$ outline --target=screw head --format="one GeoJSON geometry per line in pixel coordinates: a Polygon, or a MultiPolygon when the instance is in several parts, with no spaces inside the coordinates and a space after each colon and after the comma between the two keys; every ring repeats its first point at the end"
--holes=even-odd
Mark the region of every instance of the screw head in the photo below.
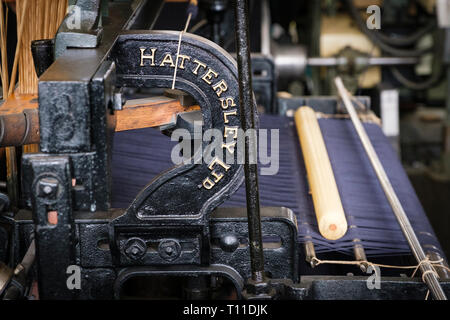
{"type": "Polygon", "coordinates": [[[237,236],[233,234],[227,234],[220,238],[220,240],[219,245],[222,250],[229,253],[233,252],[238,248],[239,244],[239,240],[237,236]]]}
{"type": "Polygon", "coordinates": [[[165,251],[168,255],[171,255],[173,251],[173,247],[167,247],[166,246],[165,251]]]}
{"type": "Polygon", "coordinates": [[[47,200],[54,200],[57,198],[59,189],[59,183],[57,179],[52,177],[44,177],[39,180],[37,185],[38,189],[38,196],[47,200]]]}
{"type": "Polygon", "coordinates": [[[126,256],[131,259],[134,260],[138,260],[142,258],[145,254],[147,250],[147,246],[145,242],[142,239],[138,238],[131,238],[129,239],[128,239],[124,246],[124,251],[126,256]]]}
{"type": "Polygon", "coordinates": [[[44,186],[43,191],[45,194],[50,194],[52,192],[52,188],[51,187],[47,185],[48,186],[44,186]]]}
{"type": "Polygon", "coordinates": [[[167,261],[172,261],[176,259],[180,256],[181,252],[181,246],[177,240],[171,239],[166,239],[161,241],[158,247],[158,251],[161,258],[167,261]]]}

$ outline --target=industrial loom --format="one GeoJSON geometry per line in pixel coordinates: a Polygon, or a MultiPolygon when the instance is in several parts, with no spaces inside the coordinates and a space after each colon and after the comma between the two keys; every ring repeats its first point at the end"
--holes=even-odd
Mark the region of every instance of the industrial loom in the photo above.
{"type": "MultiPolygon", "coordinates": [[[[286,207],[292,210],[297,217],[298,237],[299,242],[304,244],[308,239],[314,243],[316,253],[337,252],[352,256],[356,239],[362,245],[368,257],[387,256],[404,256],[410,254],[410,249],[398,225],[366,155],[349,119],[323,118],[319,120],[350,227],[345,236],[337,241],[328,241],[320,235],[308,186],[306,171],[293,117],[270,115],[260,115],[260,129],[280,129],[280,171],[274,175],[260,175],[260,200],[263,207],[286,207]]],[[[127,207],[142,188],[161,172],[170,168],[172,147],[177,144],[153,128],[115,133],[112,165],[113,179],[113,191],[112,206],[118,208],[127,207]]],[[[390,177],[394,181],[394,185],[423,246],[443,257],[443,253],[423,210],[393,148],[382,132],[378,123],[366,123],[365,127],[390,177]]],[[[243,184],[234,195],[223,203],[221,207],[245,207],[245,188],[243,184]]]]}
{"type": "MultiPolygon", "coordinates": [[[[36,43],[35,64],[40,76],[38,100],[28,100],[27,109],[12,116],[25,127],[19,136],[9,133],[17,130],[1,117],[0,146],[40,143],[40,152],[23,154],[21,161],[21,204],[17,210],[8,207],[8,198],[2,194],[0,225],[0,293],[4,299],[22,299],[31,295],[33,286],[37,285],[40,299],[120,299],[139,298],[236,299],[424,299],[431,291],[432,298],[443,299],[450,293],[449,271],[445,255],[395,151],[381,129],[378,118],[370,111],[370,99],[362,96],[352,97],[337,84],[339,97],[277,97],[273,61],[263,55],[250,55],[247,1],[236,0],[235,8],[237,59],[216,44],[200,36],[183,31],[158,31],[153,28],[164,1],[111,1],[100,25],[101,1],[78,0],[77,5],[87,12],[79,29],[68,29],[64,22],[71,19],[71,12],[65,19],[53,40],[36,43]],[[268,150],[279,155],[279,169],[275,175],[258,175],[259,170],[268,164],[225,164],[216,159],[209,163],[172,165],[171,153],[177,141],[169,139],[173,130],[183,128],[193,133],[196,119],[201,121],[203,130],[214,128],[225,134],[229,128],[268,129],[268,150]],[[299,112],[304,105],[310,107],[305,112],[316,119],[329,160],[346,222],[344,234],[333,240],[325,238],[318,221],[317,202],[312,197],[314,186],[305,161],[309,152],[300,135],[302,128],[299,112]],[[361,137],[361,130],[365,131],[412,228],[407,228],[399,222],[398,207],[393,206],[371,155],[361,137]],[[82,282],[76,289],[67,285],[68,267],[80,268],[82,282]],[[375,273],[380,282],[379,288],[370,288],[367,279],[375,273]],[[252,77],[259,94],[255,102],[252,90],[252,77]],[[267,105],[258,112],[256,102],[267,105]],[[279,140],[270,138],[277,129],[279,140]],[[223,98],[231,105],[224,109],[223,98]]],[[[331,232],[340,226],[330,224],[331,232]]]]}

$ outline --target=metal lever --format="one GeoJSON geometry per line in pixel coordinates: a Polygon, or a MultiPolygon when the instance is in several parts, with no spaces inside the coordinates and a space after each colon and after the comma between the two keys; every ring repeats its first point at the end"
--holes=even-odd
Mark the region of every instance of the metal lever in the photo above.
{"type": "MultiPolygon", "coordinates": [[[[236,0],[235,11],[235,23],[236,27],[235,32],[237,51],[237,57],[239,77],[239,89],[241,122],[244,132],[250,129],[255,129],[256,125],[256,107],[252,90],[252,79],[250,51],[248,12],[248,4],[247,0],[236,0]]],[[[253,140],[245,136],[245,162],[244,166],[245,176],[246,193],[250,251],[252,279],[256,282],[263,282],[265,277],[264,274],[264,263],[260,211],[258,179],[257,164],[250,164],[250,157],[256,154],[251,155],[255,146],[251,142],[256,143],[256,136],[253,140]]]]}

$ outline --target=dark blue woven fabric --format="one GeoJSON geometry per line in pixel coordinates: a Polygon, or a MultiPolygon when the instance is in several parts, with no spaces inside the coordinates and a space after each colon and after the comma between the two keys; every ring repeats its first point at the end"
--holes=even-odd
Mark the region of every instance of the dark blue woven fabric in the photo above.
{"type": "MultiPolygon", "coordinates": [[[[292,209],[298,217],[299,240],[303,242],[307,235],[313,239],[317,252],[337,251],[352,255],[353,239],[360,239],[368,256],[409,254],[410,250],[354,129],[350,120],[328,119],[320,119],[319,123],[323,134],[348,222],[349,228],[346,235],[338,241],[328,241],[319,234],[309,191],[304,164],[293,119],[285,117],[262,115],[260,119],[260,128],[271,129],[279,129],[280,143],[272,152],[280,152],[279,172],[274,176],[259,176],[261,206],[284,206],[292,209]]],[[[171,167],[170,152],[174,143],[155,129],[143,129],[132,131],[115,133],[113,159],[113,207],[127,207],[142,188],[159,173],[171,167]]],[[[400,200],[423,246],[435,247],[443,257],[444,255],[409,180],[389,142],[377,124],[364,124],[365,128],[400,200]]],[[[227,207],[245,206],[245,191],[243,186],[222,206],[227,207]]]]}

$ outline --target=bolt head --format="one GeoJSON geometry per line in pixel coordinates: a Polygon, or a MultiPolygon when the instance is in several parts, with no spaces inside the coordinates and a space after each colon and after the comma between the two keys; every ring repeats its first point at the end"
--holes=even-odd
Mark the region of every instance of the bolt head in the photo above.
{"type": "Polygon", "coordinates": [[[258,282],[251,279],[248,279],[244,290],[243,295],[246,299],[250,299],[267,300],[273,299],[276,294],[276,290],[272,285],[270,279],[266,279],[262,282],[258,282]]]}
{"type": "Polygon", "coordinates": [[[227,234],[220,238],[220,244],[219,242],[220,247],[223,251],[228,252],[230,253],[235,251],[238,248],[239,244],[239,240],[237,236],[233,234],[227,234]]]}
{"type": "Polygon", "coordinates": [[[171,254],[173,251],[173,247],[169,247],[171,246],[167,247],[166,246],[165,250],[167,254],[171,254]]]}
{"type": "Polygon", "coordinates": [[[40,179],[38,183],[38,195],[43,198],[50,200],[55,200],[58,194],[59,183],[57,179],[52,177],[46,177],[41,179],[40,179]]]}
{"type": "Polygon", "coordinates": [[[147,246],[145,242],[142,239],[138,238],[131,238],[125,243],[124,248],[125,255],[129,258],[133,260],[138,260],[142,258],[145,254],[147,250],[147,246]]]}
{"type": "Polygon", "coordinates": [[[181,246],[178,241],[171,239],[166,239],[161,241],[158,247],[158,251],[161,258],[167,261],[172,261],[179,257],[181,253],[181,246]]]}

